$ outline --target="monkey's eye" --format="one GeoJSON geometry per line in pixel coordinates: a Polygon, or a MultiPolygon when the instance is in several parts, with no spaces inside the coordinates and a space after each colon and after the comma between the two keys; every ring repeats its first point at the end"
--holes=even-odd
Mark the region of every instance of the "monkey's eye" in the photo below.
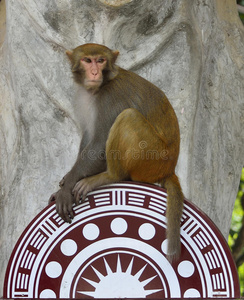
{"type": "Polygon", "coordinates": [[[104,63],[105,61],[105,59],[103,58],[99,58],[97,61],[97,63],[104,63]]]}
{"type": "Polygon", "coordinates": [[[90,58],[86,57],[81,60],[87,63],[91,63],[92,62],[90,58]]]}

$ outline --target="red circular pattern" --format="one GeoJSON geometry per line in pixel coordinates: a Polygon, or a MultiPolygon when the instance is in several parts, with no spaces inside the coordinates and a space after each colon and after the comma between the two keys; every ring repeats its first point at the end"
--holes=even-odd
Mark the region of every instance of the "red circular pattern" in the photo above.
{"type": "Polygon", "coordinates": [[[47,207],[30,223],[18,241],[10,259],[5,278],[4,291],[4,298],[127,298],[214,298],[236,298],[240,297],[237,272],[227,244],[218,230],[210,220],[192,204],[185,200],[181,229],[181,237],[182,249],[180,260],[170,265],[165,256],[166,242],[165,238],[166,222],[165,216],[166,204],[166,191],[156,186],[125,182],[101,188],[89,194],[88,201],[74,208],[75,216],[72,224],[64,223],[56,213],[54,204],[47,207]]]}

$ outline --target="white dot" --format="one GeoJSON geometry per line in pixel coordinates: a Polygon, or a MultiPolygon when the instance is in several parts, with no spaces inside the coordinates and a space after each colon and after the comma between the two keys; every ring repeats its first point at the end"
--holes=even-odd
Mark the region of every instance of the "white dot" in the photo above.
{"type": "Polygon", "coordinates": [[[149,240],[153,238],[155,236],[155,232],[156,232],[155,228],[152,224],[148,223],[145,223],[141,225],[138,232],[140,237],[145,240],[149,240]]]}
{"type": "Polygon", "coordinates": [[[71,239],[67,239],[63,241],[61,245],[61,251],[64,255],[69,256],[71,256],[75,254],[77,250],[77,245],[75,241],[71,239]]]}
{"type": "Polygon", "coordinates": [[[55,292],[50,289],[46,289],[44,290],[40,293],[39,298],[44,298],[48,299],[49,298],[57,298],[55,292]]]}
{"type": "Polygon", "coordinates": [[[119,217],[115,219],[111,222],[111,229],[115,234],[120,235],[126,232],[126,231],[128,227],[128,225],[126,221],[122,218],[119,218],[119,217]]]}
{"type": "Polygon", "coordinates": [[[99,236],[100,232],[100,231],[97,225],[92,223],[88,223],[90,224],[85,225],[83,229],[83,233],[84,237],[88,240],[94,240],[99,236]]]}
{"type": "Polygon", "coordinates": [[[162,242],[161,246],[162,252],[167,255],[168,240],[166,239],[162,242]]]}
{"type": "Polygon", "coordinates": [[[188,278],[192,276],[195,270],[195,268],[192,262],[188,261],[184,260],[186,261],[182,261],[178,266],[178,271],[179,275],[185,278],[188,278]]]}
{"type": "Polygon", "coordinates": [[[199,298],[201,296],[199,291],[193,288],[186,290],[186,292],[184,294],[184,298],[195,298],[195,297],[199,298]]]}
{"type": "Polygon", "coordinates": [[[62,272],[62,268],[60,264],[58,262],[52,261],[50,262],[46,265],[45,270],[47,275],[52,278],[56,278],[60,276],[62,272]]]}

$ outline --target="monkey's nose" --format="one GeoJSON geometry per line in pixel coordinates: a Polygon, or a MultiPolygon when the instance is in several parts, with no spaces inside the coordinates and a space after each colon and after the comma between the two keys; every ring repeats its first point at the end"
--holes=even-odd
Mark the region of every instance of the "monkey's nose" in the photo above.
{"type": "Polygon", "coordinates": [[[98,74],[98,70],[96,69],[94,69],[91,71],[92,75],[97,76],[98,74]]]}

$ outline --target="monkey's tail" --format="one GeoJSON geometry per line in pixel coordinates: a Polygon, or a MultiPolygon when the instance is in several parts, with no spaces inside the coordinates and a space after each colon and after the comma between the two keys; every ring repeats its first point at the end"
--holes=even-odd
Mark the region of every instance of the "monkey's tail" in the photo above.
{"type": "Polygon", "coordinates": [[[181,250],[180,235],[180,226],[182,214],[184,198],[180,184],[177,176],[174,174],[164,179],[163,184],[167,191],[168,196],[167,199],[167,208],[166,212],[167,224],[167,228],[166,232],[167,238],[167,259],[171,262],[179,258],[181,250]]]}

